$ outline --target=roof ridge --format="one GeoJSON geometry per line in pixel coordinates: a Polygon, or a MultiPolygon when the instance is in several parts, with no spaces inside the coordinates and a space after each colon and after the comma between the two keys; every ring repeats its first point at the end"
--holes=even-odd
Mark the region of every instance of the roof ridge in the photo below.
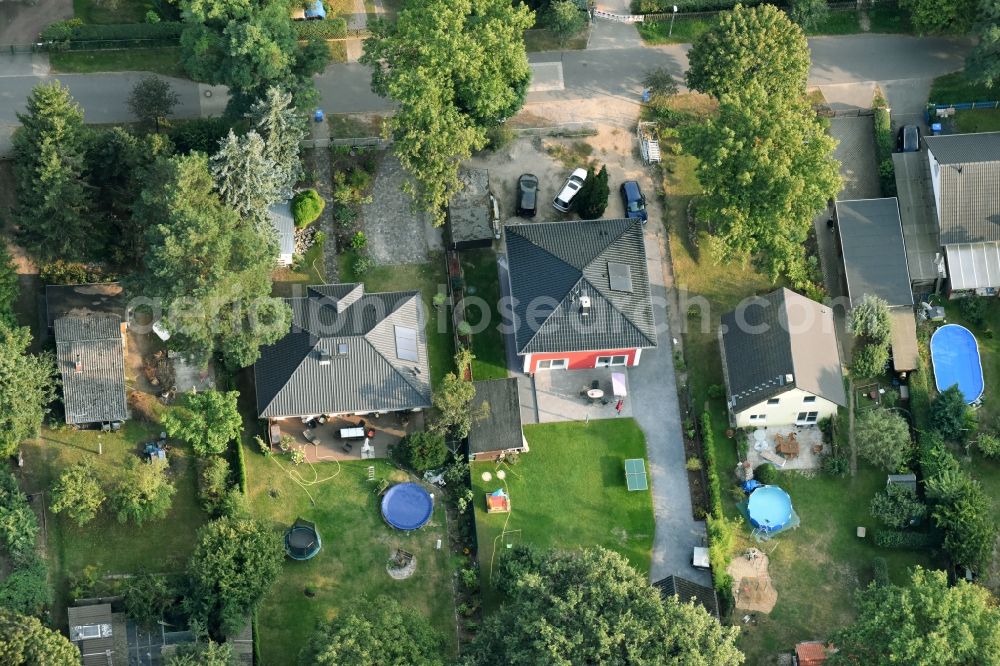
{"type": "Polygon", "coordinates": [[[415,386],[408,376],[409,373],[403,372],[383,354],[378,350],[377,346],[372,343],[367,337],[363,337],[365,343],[372,349],[376,356],[388,365],[398,376],[402,378],[404,382],[415,394],[417,398],[423,398],[423,394],[419,387],[415,386]]]}
{"type": "Polygon", "coordinates": [[[581,277],[581,282],[585,282],[593,288],[604,300],[612,310],[620,315],[623,320],[653,347],[658,346],[654,336],[652,339],[633,322],[630,316],[617,307],[613,299],[603,292],[597,285],[591,282],[585,275],[581,277]]]}

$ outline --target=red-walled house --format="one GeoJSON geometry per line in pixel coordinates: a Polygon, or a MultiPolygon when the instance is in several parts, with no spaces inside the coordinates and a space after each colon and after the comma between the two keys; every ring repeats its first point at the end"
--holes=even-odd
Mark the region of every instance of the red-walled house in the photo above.
{"type": "Polygon", "coordinates": [[[643,349],[657,347],[642,224],[639,220],[613,219],[512,225],[505,227],[515,345],[526,373],[552,369],[580,369],[620,365],[634,366],[639,363],[643,349]]]}

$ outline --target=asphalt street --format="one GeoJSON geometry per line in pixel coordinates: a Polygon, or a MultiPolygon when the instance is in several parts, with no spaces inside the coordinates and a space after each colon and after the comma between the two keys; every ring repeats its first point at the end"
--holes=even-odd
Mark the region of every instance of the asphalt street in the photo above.
{"type": "MultiPolygon", "coordinates": [[[[961,69],[969,42],[944,38],[867,34],[835,37],[819,37],[808,40],[814,57],[809,83],[821,86],[834,107],[867,105],[873,85],[880,84],[889,94],[890,103],[906,113],[923,104],[927,82],[933,77],[961,69]],[[895,104],[894,96],[899,96],[903,104],[895,104]]],[[[642,90],[641,80],[648,69],[664,65],[681,77],[687,65],[688,44],[654,47],[601,48],[582,51],[549,52],[530,54],[531,63],[561,63],[563,88],[529,93],[528,102],[569,101],[607,95],[637,100],[642,90]]],[[[16,113],[23,110],[27,95],[38,81],[54,77],[66,84],[84,109],[89,123],[111,123],[131,120],[125,101],[139,73],[114,73],[75,75],[46,74],[44,63],[36,56],[0,56],[0,153],[5,153],[10,131],[17,125],[16,113]]],[[[368,68],[356,63],[331,65],[317,80],[324,110],[330,113],[374,112],[392,109],[391,103],[371,93],[368,68]]],[[[226,100],[223,89],[178,79],[169,79],[181,98],[176,117],[210,116],[220,114],[226,100]]]]}

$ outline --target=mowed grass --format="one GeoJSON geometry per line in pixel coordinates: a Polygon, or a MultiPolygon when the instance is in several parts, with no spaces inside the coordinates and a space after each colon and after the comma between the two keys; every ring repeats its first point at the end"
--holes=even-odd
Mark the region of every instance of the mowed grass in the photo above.
{"type": "MultiPolygon", "coordinates": [[[[186,447],[171,441],[173,447],[169,453],[170,476],[176,488],[171,509],[165,519],[144,523],[140,528],[131,523],[120,524],[106,503],[94,521],[81,528],[71,521],[50,512],[46,514],[47,548],[55,592],[53,609],[58,618],[64,618],[69,576],[82,574],[85,567],[94,567],[97,576],[143,572],[182,572],[195,544],[195,531],[208,520],[196,499],[196,477],[195,458],[186,447]]],[[[28,493],[48,491],[63,469],[86,458],[95,464],[97,476],[108,491],[127,458],[138,457],[141,444],[157,438],[161,426],[128,420],[118,433],[43,428],[41,438],[24,443],[25,466],[23,470],[22,487],[28,493]],[[99,445],[103,453],[98,455],[99,445]]],[[[46,505],[52,501],[46,494],[46,505]]]]}
{"type": "Polygon", "coordinates": [[[928,102],[934,104],[948,104],[980,101],[997,100],[1000,96],[1000,90],[981,84],[966,79],[964,72],[956,72],[936,78],[932,83],[928,102]]]}
{"type": "Polygon", "coordinates": [[[182,64],[179,47],[155,47],[118,50],[52,52],[49,57],[53,73],[85,73],[131,71],[147,71],[180,78],[189,78],[182,64]]]}
{"type": "Polygon", "coordinates": [[[670,20],[645,22],[636,24],[640,36],[648,44],[654,45],[661,44],[677,44],[692,43],[714,26],[716,21],[713,16],[706,17],[684,18],[674,20],[672,30],[670,20]]]}
{"type": "Polygon", "coordinates": [[[109,2],[102,0],[73,0],[74,15],[85,23],[96,24],[145,23],[147,11],[155,10],[155,3],[151,0],[118,0],[114,2],[109,2]]]}
{"type": "Polygon", "coordinates": [[[466,292],[467,305],[466,312],[467,320],[476,332],[473,337],[472,348],[476,358],[473,362],[472,371],[474,379],[483,380],[507,377],[506,359],[504,341],[499,327],[501,323],[498,307],[500,296],[500,288],[495,253],[489,248],[461,251],[461,261],[467,287],[466,292]]]}
{"type": "Polygon", "coordinates": [[[362,276],[355,275],[351,268],[352,253],[346,252],[340,256],[340,282],[363,282],[368,293],[416,290],[420,291],[427,319],[425,330],[427,337],[432,386],[439,386],[443,376],[454,369],[454,344],[450,328],[450,318],[445,310],[438,311],[432,304],[433,295],[445,288],[446,280],[443,258],[440,254],[433,254],[427,263],[389,266],[377,266],[362,276]]]}
{"type": "Polygon", "coordinates": [[[762,546],[751,541],[746,530],[740,550],[753,546],[764,549],[770,556],[769,572],[777,595],[777,603],[769,615],[757,613],[757,625],[741,625],[740,646],[747,655],[747,664],[774,663],[774,657],[800,641],[824,639],[854,618],[853,592],[872,581],[872,561],[876,556],[887,559],[890,576],[896,583],[904,583],[909,568],[915,565],[934,566],[926,551],[900,551],[877,548],[872,541],[872,530],[878,526],[868,511],[871,497],[885,486],[887,473],[862,464],[856,477],[838,478],[820,475],[811,478],[795,472],[780,473],[778,482],[789,494],[802,523],[798,529],[783,533],[762,546]],[[856,535],[856,526],[867,526],[868,538],[859,540],[856,535]]]}
{"type": "Polygon", "coordinates": [[[625,458],[646,458],[645,438],[633,419],[591,420],[593,421],[529,425],[523,428],[530,450],[520,456],[518,464],[502,466],[507,478],[502,481],[496,477],[497,467],[494,463],[475,463],[471,465],[479,559],[487,607],[499,601],[489,583],[491,570],[505,543],[525,543],[541,548],[569,549],[600,546],[622,553],[639,571],[648,572],[650,564],[654,524],[650,492],[646,491],[627,491],[624,473],[625,458]],[[504,486],[511,497],[512,512],[488,514],[485,509],[485,494],[504,486]],[[494,477],[487,482],[481,477],[487,471],[494,477]]]}
{"type": "MultiPolygon", "coordinates": [[[[990,132],[1000,131],[1000,109],[975,109],[971,110],[962,110],[956,111],[955,118],[955,127],[959,133],[967,133],[990,132]]],[[[995,94],[1000,98],[1000,88],[995,94]]]]}
{"type": "Polygon", "coordinates": [[[261,664],[295,664],[298,653],[318,623],[342,617],[356,609],[362,598],[386,595],[398,601],[409,612],[425,616],[455,650],[454,604],[452,577],[443,503],[437,502],[431,523],[415,533],[405,533],[389,527],[382,519],[373,482],[368,481],[367,466],[374,465],[376,478],[387,478],[394,482],[407,480],[407,475],[381,460],[291,465],[286,456],[266,458],[247,446],[248,492],[252,512],[277,532],[283,533],[298,516],[316,523],[324,546],[318,555],[305,563],[286,559],[281,574],[257,610],[261,664]],[[398,547],[414,554],[417,564],[416,572],[407,580],[393,580],[386,571],[387,562],[398,547]],[[446,545],[439,551],[434,547],[438,538],[446,545]]]}

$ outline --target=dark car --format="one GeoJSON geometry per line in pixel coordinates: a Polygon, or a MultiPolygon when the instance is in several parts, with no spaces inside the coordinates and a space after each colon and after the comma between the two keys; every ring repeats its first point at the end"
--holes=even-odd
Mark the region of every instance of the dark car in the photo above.
{"type": "Polygon", "coordinates": [[[519,177],[518,184],[518,197],[516,211],[517,215],[525,217],[535,217],[537,210],[538,178],[532,174],[523,174],[519,177]]]}
{"type": "Polygon", "coordinates": [[[634,219],[641,219],[644,224],[647,220],[646,201],[637,181],[626,181],[620,186],[620,191],[627,218],[634,219]]]}
{"type": "Polygon", "coordinates": [[[906,125],[899,129],[897,140],[897,149],[901,152],[919,152],[920,131],[918,126],[914,125],[906,125]]]}

